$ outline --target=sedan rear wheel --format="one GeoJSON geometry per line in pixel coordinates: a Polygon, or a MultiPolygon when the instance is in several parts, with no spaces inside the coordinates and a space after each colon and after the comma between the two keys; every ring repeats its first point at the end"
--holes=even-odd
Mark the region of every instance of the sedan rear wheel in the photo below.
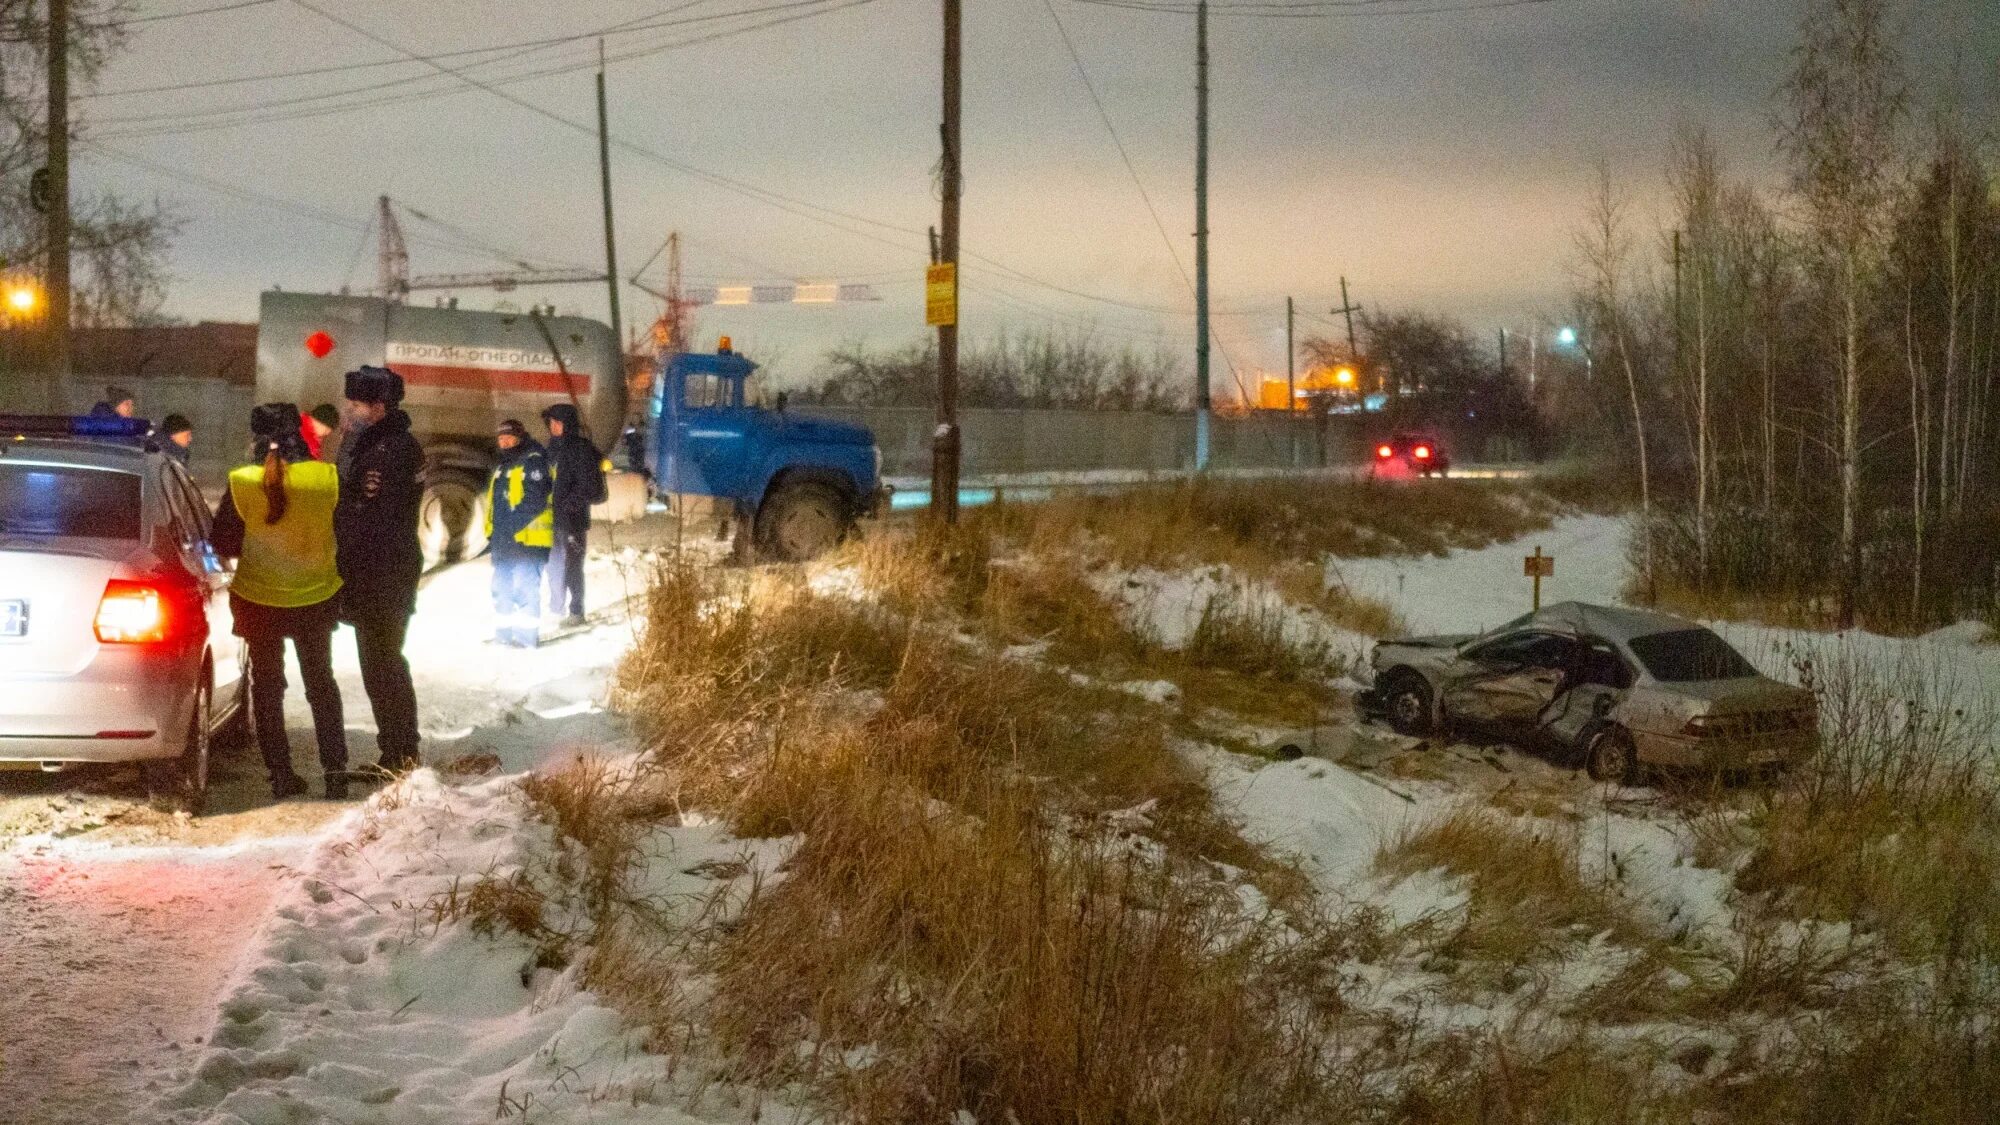
{"type": "Polygon", "coordinates": [[[200,816],[207,792],[213,716],[211,689],[205,685],[198,692],[180,755],[174,758],[145,762],[142,767],[150,801],[164,811],[184,812],[191,816],[200,816]]]}
{"type": "Polygon", "coordinates": [[[1590,742],[1585,761],[1586,770],[1591,778],[1606,783],[1624,785],[1636,784],[1639,774],[1636,752],[1631,736],[1621,728],[1608,727],[1595,735],[1590,742]]]}

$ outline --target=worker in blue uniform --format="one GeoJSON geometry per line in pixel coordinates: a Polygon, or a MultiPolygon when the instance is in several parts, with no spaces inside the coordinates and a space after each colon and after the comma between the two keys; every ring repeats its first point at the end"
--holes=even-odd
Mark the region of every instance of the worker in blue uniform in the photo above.
{"type": "Polygon", "coordinates": [[[490,546],[493,573],[492,588],[496,617],[496,640],[499,644],[532,648],[539,644],[542,576],[555,541],[551,504],[552,478],[542,446],[531,437],[519,420],[507,419],[497,427],[496,440],[500,460],[489,487],[486,528],[490,546]]]}

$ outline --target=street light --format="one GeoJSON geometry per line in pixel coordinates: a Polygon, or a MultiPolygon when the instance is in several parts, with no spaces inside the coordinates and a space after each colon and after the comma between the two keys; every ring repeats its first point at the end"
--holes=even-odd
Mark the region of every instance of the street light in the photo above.
{"type": "Polygon", "coordinates": [[[1350,367],[1342,366],[1334,372],[1334,380],[1341,388],[1351,388],[1355,385],[1356,376],[1354,370],[1350,367]]]}
{"type": "Polygon", "coordinates": [[[1575,327],[1564,326],[1557,332],[1557,342],[1566,347],[1572,347],[1576,345],[1578,340],[1578,335],[1575,327]]]}
{"type": "Polygon", "coordinates": [[[40,295],[33,286],[25,283],[15,283],[7,287],[5,295],[6,304],[9,310],[18,315],[27,315],[35,310],[40,300],[40,295]]]}

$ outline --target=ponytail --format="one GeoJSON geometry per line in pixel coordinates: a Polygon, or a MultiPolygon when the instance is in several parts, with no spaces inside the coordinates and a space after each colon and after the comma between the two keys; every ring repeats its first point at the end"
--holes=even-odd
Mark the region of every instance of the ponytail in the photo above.
{"type": "Polygon", "coordinates": [[[284,516],[288,507],[288,496],[285,484],[286,464],[279,454],[277,442],[272,442],[267,447],[264,459],[261,484],[267,501],[267,509],[264,522],[268,525],[278,523],[284,516]]]}

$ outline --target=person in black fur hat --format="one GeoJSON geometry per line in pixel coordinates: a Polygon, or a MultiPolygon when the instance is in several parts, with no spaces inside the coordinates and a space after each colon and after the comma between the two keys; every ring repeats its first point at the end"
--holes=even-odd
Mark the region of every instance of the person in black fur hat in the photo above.
{"type": "Polygon", "coordinates": [[[379,767],[392,772],[420,764],[415,687],[403,649],[424,563],[417,529],[423,490],[423,455],[406,412],[399,407],[405,393],[402,378],[388,368],[364,366],[346,374],[347,420],[338,453],[340,496],[335,516],[339,571],[344,582],[341,617],[354,627],[361,673],[378,728],[379,767]]]}

